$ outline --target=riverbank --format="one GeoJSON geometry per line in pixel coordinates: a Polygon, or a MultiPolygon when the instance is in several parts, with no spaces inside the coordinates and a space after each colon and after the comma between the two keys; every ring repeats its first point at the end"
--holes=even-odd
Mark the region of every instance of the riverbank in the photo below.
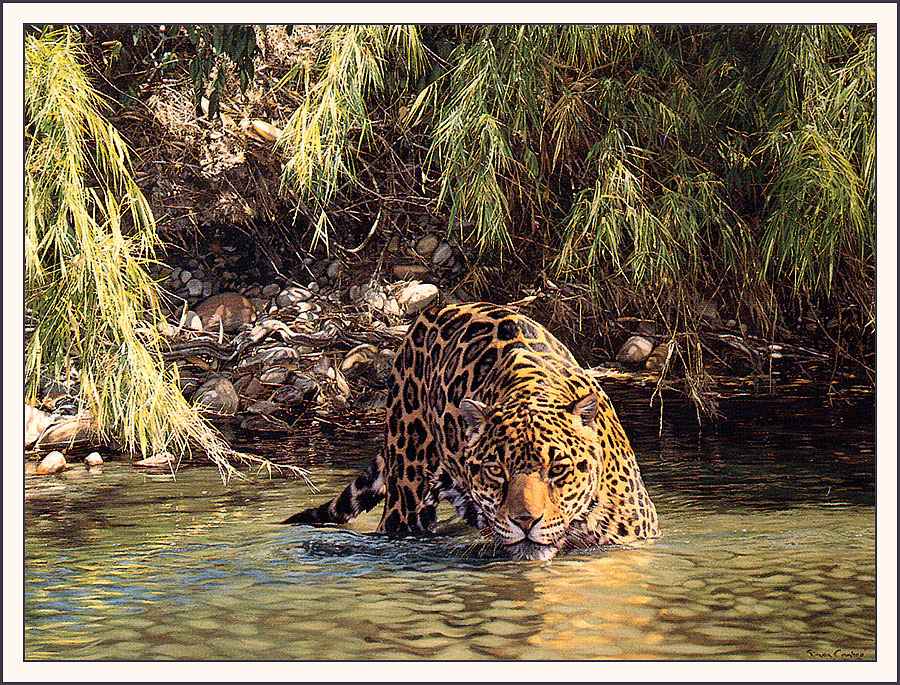
{"type": "MultiPolygon", "coordinates": [[[[434,232],[386,239],[374,232],[363,249],[330,255],[301,255],[290,268],[267,259],[258,248],[248,249],[240,230],[220,228],[207,231],[202,252],[176,251],[161,257],[153,272],[169,318],[163,328],[166,363],[177,367],[181,393],[225,434],[269,438],[292,435],[315,421],[349,426],[364,422],[379,430],[392,357],[411,319],[424,307],[476,299],[471,289],[472,272],[463,249],[434,232]]],[[[583,365],[595,370],[602,382],[639,387],[650,405],[672,397],[686,397],[696,410],[681,419],[715,425],[721,400],[749,394],[776,398],[810,385],[839,396],[872,392],[864,375],[836,369],[833,358],[797,335],[768,339],[706,303],[701,328],[694,332],[708,360],[701,379],[678,362],[683,338],[667,336],[650,316],[607,318],[589,310],[589,298],[548,285],[545,289],[527,289],[499,279],[480,291],[481,298],[514,306],[541,322],[571,347],[583,365]]],[[[35,473],[49,452],[59,450],[73,456],[56,471],[98,449],[115,458],[133,459],[114,444],[99,444],[88,412],[79,404],[77,373],[66,379],[45,379],[36,407],[27,409],[25,446],[28,470],[35,473]]],[[[133,460],[140,467],[171,471],[184,464],[198,462],[198,455],[159,454],[133,460]]]]}

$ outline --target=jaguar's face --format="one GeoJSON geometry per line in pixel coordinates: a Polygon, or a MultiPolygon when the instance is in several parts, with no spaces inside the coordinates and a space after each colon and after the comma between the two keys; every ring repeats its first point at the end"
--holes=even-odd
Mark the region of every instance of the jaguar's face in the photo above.
{"type": "Polygon", "coordinates": [[[598,404],[596,395],[590,394],[574,401],[554,404],[539,397],[527,412],[506,413],[503,407],[487,407],[479,402],[465,400],[459,405],[466,440],[462,466],[472,498],[481,510],[490,532],[515,559],[550,560],[561,548],[576,522],[583,519],[592,508],[599,476],[597,437],[594,425],[598,404]]]}

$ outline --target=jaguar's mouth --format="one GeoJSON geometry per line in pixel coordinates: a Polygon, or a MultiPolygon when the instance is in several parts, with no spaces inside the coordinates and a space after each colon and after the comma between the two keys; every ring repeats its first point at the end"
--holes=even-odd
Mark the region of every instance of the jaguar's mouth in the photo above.
{"type": "Polygon", "coordinates": [[[515,560],[541,561],[545,561],[553,558],[559,550],[558,546],[539,543],[527,539],[523,539],[505,546],[515,560]]]}

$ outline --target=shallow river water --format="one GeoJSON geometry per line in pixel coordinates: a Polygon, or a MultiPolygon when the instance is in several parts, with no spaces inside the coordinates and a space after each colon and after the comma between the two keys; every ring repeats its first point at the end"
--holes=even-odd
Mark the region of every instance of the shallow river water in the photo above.
{"type": "Polygon", "coordinates": [[[667,405],[662,434],[644,393],[608,387],[636,450],[648,488],[660,514],[663,538],[631,547],[604,547],[543,562],[517,562],[480,554],[469,531],[452,522],[449,508],[443,534],[425,541],[387,541],[372,534],[379,517],[377,509],[345,528],[282,527],[274,523],[301,507],[337,492],[376,452],[380,438],[378,425],[315,431],[279,441],[243,445],[275,459],[289,456],[308,468],[319,494],[297,480],[278,479],[223,485],[215,468],[190,467],[171,476],[147,474],[123,462],[108,462],[96,476],[78,467],[25,489],[24,658],[39,660],[171,660],[640,659],[875,660],[875,471],[873,402],[866,398],[830,407],[823,399],[729,401],[723,408],[729,418],[714,429],[698,430],[687,408],[667,405]]]}

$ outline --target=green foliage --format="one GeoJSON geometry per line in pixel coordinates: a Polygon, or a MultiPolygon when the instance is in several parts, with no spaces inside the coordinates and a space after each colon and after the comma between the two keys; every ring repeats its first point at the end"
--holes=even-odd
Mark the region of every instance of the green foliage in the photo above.
{"type": "Polygon", "coordinates": [[[812,303],[859,310],[867,323],[874,319],[874,26],[661,26],[500,25],[496,26],[333,27],[305,75],[306,101],[292,120],[284,142],[289,155],[284,184],[298,193],[318,227],[317,240],[328,241],[328,212],[354,177],[354,162],[372,145],[378,107],[394,110],[417,139],[425,179],[435,178],[433,202],[448,212],[450,228],[485,257],[499,258],[540,244],[543,250],[536,258],[556,277],[599,285],[613,277],[629,285],[634,308],[675,307],[687,322],[689,306],[709,296],[724,299],[733,312],[767,324],[775,314],[772,303],[812,303]]]}
{"type": "Polygon", "coordinates": [[[875,32],[844,26],[806,26],[787,29],[772,40],[776,47],[770,74],[791,65],[787,77],[771,78],[768,115],[774,123],[763,133],[757,153],[771,171],[767,179],[767,222],[761,245],[764,273],[773,280],[787,278],[799,292],[830,296],[837,285],[859,305],[866,323],[874,322],[875,148],[875,32]]]}
{"type": "Polygon", "coordinates": [[[360,146],[370,140],[372,128],[367,105],[368,96],[384,88],[384,64],[389,58],[396,57],[408,75],[415,77],[423,71],[424,59],[421,42],[416,27],[398,26],[335,26],[328,34],[315,64],[307,64],[303,74],[306,97],[302,105],[290,119],[279,141],[290,155],[284,170],[284,183],[295,191],[309,205],[308,212],[317,226],[312,246],[320,241],[327,245],[329,224],[326,209],[343,183],[354,176],[353,159],[360,146]]]}
{"type": "Polygon", "coordinates": [[[231,65],[236,69],[242,91],[246,89],[254,74],[253,58],[257,51],[255,28],[251,25],[209,24],[194,25],[175,25],[169,26],[169,33],[176,34],[183,28],[196,51],[189,67],[194,90],[194,100],[198,105],[209,89],[209,117],[218,116],[220,98],[226,83],[227,69],[231,65]]]}
{"type": "Polygon", "coordinates": [[[101,435],[121,437],[126,449],[147,452],[198,445],[218,464],[224,475],[234,471],[225,458],[233,454],[180,394],[174,369],[163,366],[156,323],[161,321],[153,283],[145,269],[156,243],[154,219],[146,200],[131,176],[126,146],[117,132],[102,116],[106,106],[85,76],[83,55],[71,30],[25,36],[25,303],[35,327],[27,344],[25,366],[26,402],[35,398],[43,371],[55,377],[74,360],[79,366],[82,401],[93,410],[101,435]]]}

